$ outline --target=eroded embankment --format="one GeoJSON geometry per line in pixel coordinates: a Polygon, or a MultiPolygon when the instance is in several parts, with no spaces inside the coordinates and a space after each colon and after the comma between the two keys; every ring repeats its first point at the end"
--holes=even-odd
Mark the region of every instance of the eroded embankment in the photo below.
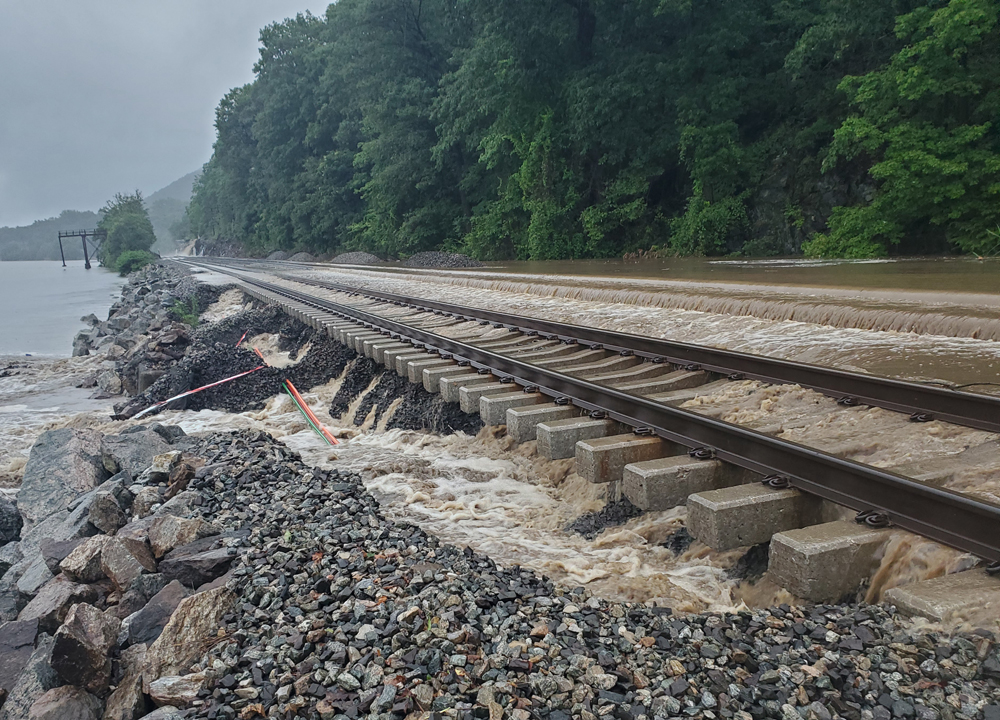
{"type": "MultiPolygon", "coordinates": [[[[580,479],[571,460],[551,461],[536,456],[533,442],[517,446],[499,428],[483,428],[477,415],[468,415],[423,389],[267,306],[255,308],[238,290],[227,290],[202,317],[214,321],[190,332],[185,352],[145,394],[119,406],[126,415],[179,392],[257,367],[262,361],[252,348],[260,350],[270,366],[233,383],[191,397],[160,415],[192,432],[244,427],[266,430],[322,466],[335,456],[339,467],[359,472],[395,518],[415,522],[449,542],[472,546],[502,562],[528,565],[569,586],[582,584],[608,598],[657,603],[686,613],[733,608],[744,602],[757,607],[794,599],[761,577],[767,548],[717,553],[684,537],[685,508],[641,514],[624,502],[606,507],[606,488],[580,479]],[[352,441],[332,451],[315,437],[279,388],[286,376],[298,386],[314,409],[329,408],[332,431],[352,441]]],[[[884,467],[963,449],[982,439],[973,431],[936,424],[917,426],[894,414],[876,410],[827,408],[825,399],[797,388],[738,382],[698,402],[693,409],[822,447],[884,467]],[[864,442],[855,442],[858,426],[867,428],[864,442]],[[915,441],[914,434],[924,433],[929,441],[915,441]]],[[[969,567],[972,559],[931,542],[900,533],[886,547],[879,570],[857,597],[877,602],[888,588],[969,567]]],[[[982,485],[982,472],[974,466],[954,474],[964,484],[982,485]]],[[[131,293],[140,303],[149,294],[131,293]]]]}
{"type": "MultiPolygon", "coordinates": [[[[329,406],[335,432],[352,435],[352,425],[363,432],[335,452],[341,463],[359,471],[397,517],[409,519],[453,542],[471,545],[502,561],[527,563],[565,584],[583,584],[609,597],[655,602],[685,611],[732,608],[742,601],[757,606],[793,599],[760,576],[767,555],[764,547],[718,553],[684,539],[685,508],[642,514],[622,503],[605,509],[605,487],[584,482],[574,471],[572,461],[548,461],[535,456],[533,442],[517,446],[499,429],[482,429],[478,417],[461,414],[457,407],[361,357],[348,362],[344,374],[314,388],[309,402],[329,406]],[[414,429],[440,431],[446,434],[407,432],[414,429]]],[[[893,413],[863,409],[842,410],[813,393],[796,388],[737,382],[693,408],[780,435],[808,430],[810,444],[835,446],[853,434],[852,428],[870,425],[878,440],[831,449],[884,467],[941,453],[954,453],[983,439],[974,431],[935,424],[918,427],[893,413]]],[[[968,568],[974,559],[925,540],[900,533],[887,544],[880,569],[857,596],[876,602],[888,588],[968,568]]],[[[173,418],[190,431],[234,426],[262,428],[284,437],[296,447],[310,454],[299,419],[281,398],[275,398],[238,416],[184,413],[173,418]]]]}

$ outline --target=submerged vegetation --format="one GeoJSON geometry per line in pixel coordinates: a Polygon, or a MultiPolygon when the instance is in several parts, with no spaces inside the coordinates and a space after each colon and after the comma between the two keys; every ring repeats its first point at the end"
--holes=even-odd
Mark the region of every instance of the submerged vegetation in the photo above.
{"type": "Polygon", "coordinates": [[[428,250],[464,251],[482,259],[608,257],[652,247],[679,254],[782,253],[861,257],[892,253],[985,252],[1000,218],[1000,35],[996,0],[706,0],[538,0],[340,0],[321,18],[305,15],[265,28],[254,82],[229,93],[217,108],[217,142],[189,207],[190,232],[208,239],[242,242],[248,252],[300,249],[318,253],[360,249],[388,257],[428,250]]]}

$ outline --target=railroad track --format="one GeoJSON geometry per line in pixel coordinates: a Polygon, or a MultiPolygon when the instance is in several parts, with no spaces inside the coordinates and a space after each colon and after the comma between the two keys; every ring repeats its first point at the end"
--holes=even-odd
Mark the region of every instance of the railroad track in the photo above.
{"type": "Polygon", "coordinates": [[[358,288],[323,281],[280,275],[289,264],[214,259],[182,261],[232,275],[261,300],[283,303],[287,309],[360,351],[462,404],[467,412],[478,410],[488,424],[506,424],[517,440],[538,439],[539,449],[553,457],[565,457],[571,447],[581,475],[595,482],[613,482],[632,498],[643,492],[649,510],[649,484],[673,487],[659,503],[688,499],[689,521],[705,515],[701,531],[708,543],[721,549],[773,534],[765,521],[758,533],[733,526],[720,507],[728,502],[772,509],[779,535],[784,525],[808,525],[818,516],[816,504],[803,503],[800,493],[856,510],[857,531],[843,542],[852,548],[877,546],[884,528],[895,526],[978,556],[991,563],[989,572],[1000,572],[1000,509],[998,505],[676,407],[686,400],[730,382],[751,379],[776,384],[797,384],[834,397],[841,406],[871,405],[906,413],[914,423],[936,419],[1000,433],[1000,398],[952,390],[695,345],[571,325],[358,288]],[[247,273],[276,273],[285,284],[272,283],[247,273]],[[750,473],[757,473],[761,482],[749,484],[750,473]]]}

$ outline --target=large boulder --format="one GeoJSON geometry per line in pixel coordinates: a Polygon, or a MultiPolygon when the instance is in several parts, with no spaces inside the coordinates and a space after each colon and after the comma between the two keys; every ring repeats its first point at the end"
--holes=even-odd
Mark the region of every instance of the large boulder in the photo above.
{"type": "Polygon", "coordinates": [[[65,509],[81,494],[94,489],[109,476],[101,461],[101,435],[95,431],[65,428],[44,432],[31,449],[17,498],[17,507],[27,530],[53,514],[65,509]]]}
{"type": "Polygon", "coordinates": [[[139,644],[122,651],[120,663],[123,671],[123,678],[118,684],[114,692],[108,697],[103,720],[136,720],[145,716],[150,709],[148,700],[142,689],[142,684],[144,665],[147,648],[145,644],[139,644]]]}
{"type": "Polygon", "coordinates": [[[222,547],[202,549],[202,542],[197,542],[177,548],[166,555],[159,563],[159,571],[167,580],[176,580],[191,588],[197,588],[216,579],[226,573],[237,553],[235,549],[222,547]]]}
{"type": "Polygon", "coordinates": [[[153,596],[141,609],[125,618],[122,624],[122,633],[119,639],[120,644],[127,645],[142,643],[150,643],[157,639],[170,619],[173,613],[179,605],[189,594],[179,581],[173,580],[153,596]]]}
{"type": "Polygon", "coordinates": [[[70,685],[66,685],[49,690],[34,702],[28,714],[28,720],[100,720],[102,713],[103,705],[99,699],[82,688],[70,685]]]}
{"type": "Polygon", "coordinates": [[[127,537],[135,539],[148,544],[149,534],[149,530],[156,517],[144,517],[133,521],[119,530],[116,534],[116,537],[121,538],[127,537]]]}
{"type": "Polygon", "coordinates": [[[44,586],[39,592],[20,612],[17,619],[21,621],[30,620],[37,620],[40,628],[46,632],[52,633],[63,623],[71,607],[78,603],[87,603],[95,601],[97,597],[97,590],[92,586],[76,583],[61,573],[44,586]]]}
{"type": "Polygon", "coordinates": [[[0,545],[10,542],[19,538],[23,524],[23,520],[15,503],[4,498],[0,498],[0,545]]]}
{"type": "Polygon", "coordinates": [[[31,560],[22,560],[9,568],[0,581],[0,620],[7,621],[16,619],[29,600],[18,588],[18,583],[31,563],[31,560]]]}
{"type": "Polygon", "coordinates": [[[74,549],[70,553],[60,564],[61,571],[72,580],[84,583],[96,582],[105,576],[101,566],[103,548],[111,541],[110,537],[103,535],[97,535],[87,539],[74,549]]]}
{"type": "Polygon", "coordinates": [[[106,435],[101,441],[100,450],[104,466],[108,472],[115,473],[126,470],[134,476],[138,476],[152,464],[153,458],[171,450],[170,445],[159,432],[141,426],[137,426],[118,435],[106,435]]]}
{"type": "Polygon", "coordinates": [[[35,649],[8,695],[7,699],[0,711],[0,720],[23,720],[28,717],[31,707],[45,692],[62,684],[57,673],[53,669],[50,663],[53,644],[53,638],[49,636],[42,636],[35,649]]]}
{"type": "Polygon", "coordinates": [[[147,650],[143,675],[143,687],[147,692],[149,683],[164,676],[187,674],[192,664],[202,656],[205,640],[216,635],[222,618],[235,604],[236,594],[226,586],[189,596],[180,603],[160,635],[147,650]]]}
{"type": "Polygon", "coordinates": [[[24,555],[21,542],[10,542],[0,547],[0,579],[4,576],[10,568],[20,562],[24,559],[24,555]]]}
{"type": "Polygon", "coordinates": [[[51,666],[67,683],[83,687],[92,692],[101,693],[105,691],[111,680],[112,665],[110,651],[115,646],[121,623],[119,619],[88,604],[77,604],[71,608],[64,623],[55,634],[51,658],[51,666]]]}
{"type": "Polygon", "coordinates": [[[185,713],[177,707],[170,705],[165,705],[158,708],[151,713],[143,717],[143,720],[183,720],[185,713]]]}
{"type": "Polygon", "coordinates": [[[218,534],[218,529],[200,518],[184,518],[171,515],[163,515],[158,517],[150,524],[148,534],[149,542],[155,557],[160,559],[173,550],[182,546],[188,545],[197,540],[218,534]]]}
{"type": "Polygon", "coordinates": [[[86,538],[97,534],[97,529],[88,521],[89,501],[94,496],[92,491],[78,498],[77,503],[72,509],[59,511],[39,523],[23,535],[20,545],[24,556],[28,557],[42,554],[41,543],[46,540],[59,542],[86,538]]]}
{"type": "Polygon", "coordinates": [[[149,686],[149,695],[156,704],[162,706],[171,706],[177,708],[188,708],[198,697],[199,692],[208,685],[209,677],[203,672],[178,676],[165,676],[151,682],[149,686]]]}
{"type": "Polygon", "coordinates": [[[151,562],[152,568],[147,568],[125,542],[130,542],[136,550],[145,549],[144,560],[153,561],[148,549],[144,544],[134,540],[124,541],[112,536],[101,550],[101,569],[104,575],[109,578],[120,592],[125,592],[135,578],[151,570],[155,570],[155,562],[151,562]]]}
{"type": "Polygon", "coordinates": [[[103,533],[113,534],[120,528],[127,524],[129,519],[126,511],[111,492],[99,490],[98,489],[88,511],[88,521],[103,533]]]}
{"type": "Polygon", "coordinates": [[[40,554],[35,556],[32,560],[28,561],[23,573],[17,582],[17,587],[20,592],[27,597],[34,597],[42,587],[54,577],[54,573],[49,568],[44,559],[40,554]]]}
{"type": "Polygon", "coordinates": [[[5,693],[9,693],[26,665],[34,650],[36,639],[38,635],[38,622],[36,618],[31,620],[6,622],[0,625],[0,687],[5,693]]]}
{"type": "Polygon", "coordinates": [[[44,538],[39,545],[39,549],[43,560],[50,571],[56,574],[60,572],[59,565],[73,550],[83,542],[83,538],[78,538],[67,540],[58,540],[51,538],[44,538]]]}
{"type": "Polygon", "coordinates": [[[141,610],[152,598],[166,586],[167,580],[160,574],[148,574],[137,577],[123,594],[115,610],[117,616],[123,619],[141,610]]]}
{"type": "Polygon", "coordinates": [[[183,491],[168,500],[156,511],[156,515],[160,516],[164,516],[168,515],[178,517],[190,518],[196,514],[196,508],[202,503],[202,497],[199,492],[191,491],[183,491]]]}

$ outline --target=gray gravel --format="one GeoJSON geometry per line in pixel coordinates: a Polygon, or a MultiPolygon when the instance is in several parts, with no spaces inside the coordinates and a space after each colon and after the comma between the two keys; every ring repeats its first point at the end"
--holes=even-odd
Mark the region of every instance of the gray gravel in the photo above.
{"type": "Polygon", "coordinates": [[[483,267],[481,262],[463,254],[430,251],[417,253],[412,256],[404,263],[407,267],[424,268],[456,268],[483,267]]]}
{"type": "Polygon", "coordinates": [[[333,263],[342,264],[367,265],[374,265],[383,264],[382,260],[373,254],[359,251],[360,252],[349,252],[338,255],[332,260],[333,263]]]}
{"type": "Polygon", "coordinates": [[[310,468],[265,434],[244,433],[214,436],[205,451],[211,471],[191,483],[202,496],[204,517],[224,529],[251,528],[229,584],[240,593],[236,611],[225,617],[224,638],[199,663],[217,678],[194,715],[207,718],[241,718],[258,704],[265,717],[417,717],[518,718],[582,719],[705,718],[802,720],[993,719],[1000,703],[1000,658],[995,637],[987,631],[949,636],[911,631],[884,606],[817,606],[673,617],[668,609],[602,601],[581,589],[569,590],[518,566],[501,568],[480,553],[445,545],[414,526],[388,521],[356,475],[310,468]]]}

